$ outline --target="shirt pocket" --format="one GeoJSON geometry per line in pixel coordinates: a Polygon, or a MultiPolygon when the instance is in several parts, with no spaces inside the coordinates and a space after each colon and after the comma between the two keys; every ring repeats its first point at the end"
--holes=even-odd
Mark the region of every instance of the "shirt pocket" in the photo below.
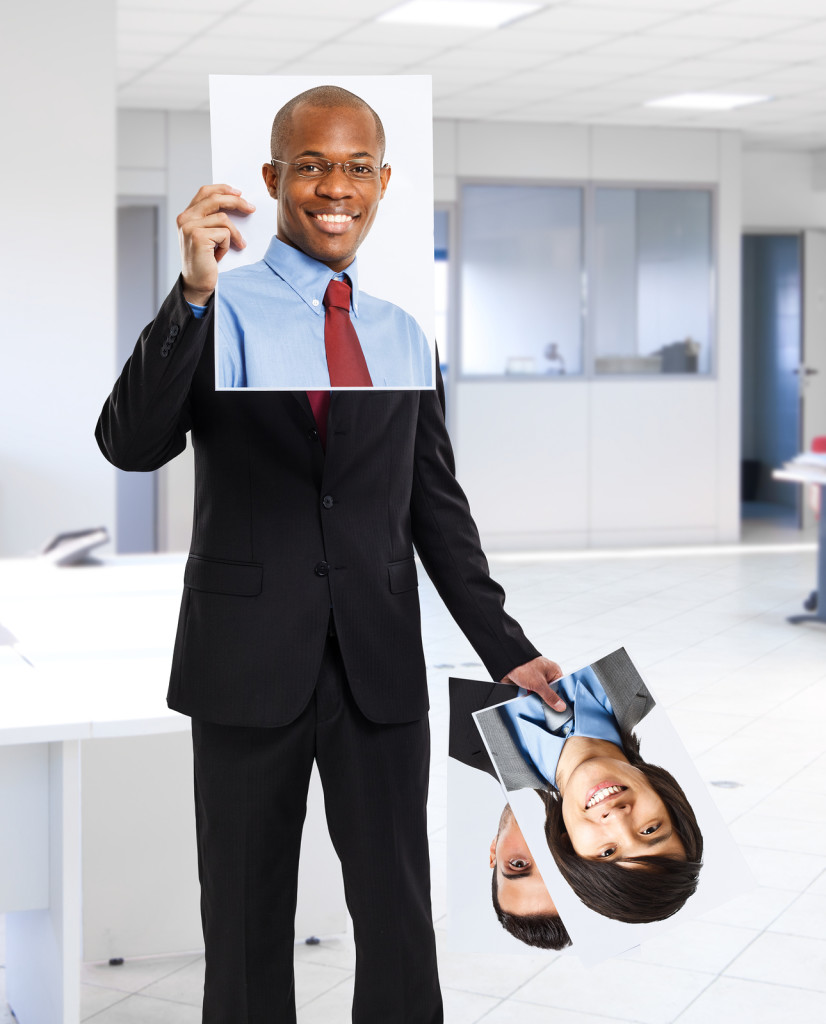
{"type": "Polygon", "coordinates": [[[184,576],[184,585],[194,590],[238,596],[257,596],[262,592],[263,565],[259,563],[233,561],[208,558],[196,555],[190,555],[187,561],[184,576]]]}

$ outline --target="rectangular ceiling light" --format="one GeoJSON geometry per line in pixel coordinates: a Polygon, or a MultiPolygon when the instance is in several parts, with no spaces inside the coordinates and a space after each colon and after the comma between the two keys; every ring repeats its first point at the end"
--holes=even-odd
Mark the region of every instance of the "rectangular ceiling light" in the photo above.
{"type": "Polygon", "coordinates": [[[709,111],[726,111],[749,105],[768,101],[772,98],[765,95],[709,93],[688,93],[665,97],[645,103],[645,107],[709,111]]]}
{"type": "Polygon", "coordinates": [[[375,20],[385,23],[497,28],[539,10],[544,5],[540,3],[507,3],[490,0],[411,0],[384,13],[375,20]]]}

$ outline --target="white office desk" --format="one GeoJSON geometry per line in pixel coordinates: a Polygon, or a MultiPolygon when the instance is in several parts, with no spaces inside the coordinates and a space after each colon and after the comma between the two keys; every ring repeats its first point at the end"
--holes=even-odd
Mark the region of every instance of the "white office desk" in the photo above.
{"type": "Polygon", "coordinates": [[[826,482],[823,471],[806,465],[795,465],[787,463],[783,468],[774,470],[772,474],[773,478],[784,481],[818,486],[820,495],[820,508],[818,530],[817,588],[817,607],[813,614],[799,614],[787,617],[789,622],[795,624],[813,621],[826,622],[826,482]]]}
{"type": "MultiPolygon", "coordinates": [[[[88,802],[118,781],[101,778],[81,802],[81,758],[84,745],[95,740],[176,734],[186,743],[190,720],[166,709],[165,696],[183,574],[183,556],[137,556],[107,560],[100,566],[60,569],[28,560],[0,561],[0,621],[19,638],[21,651],[36,665],[33,670],[8,648],[0,648],[0,900],[0,911],[6,911],[6,984],[8,1001],[21,1024],[75,1024],[79,1019],[79,965],[83,955],[82,918],[81,821],[87,821],[87,832],[104,835],[108,824],[107,804],[101,798],[89,814],[88,802]]],[[[311,796],[302,855],[302,871],[314,877],[314,887],[300,886],[299,934],[338,932],[347,926],[342,892],[317,795],[311,796]]],[[[113,886],[140,888],[144,858],[163,858],[170,894],[194,884],[194,840],[185,821],[186,841],[155,851],[132,850],[130,863],[106,864],[106,856],[84,844],[84,861],[94,861],[94,871],[84,873],[88,916],[94,890],[113,886]]],[[[179,799],[191,814],[191,779],[161,778],[135,813],[137,830],[150,829],[153,807],[165,813],[179,799]]],[[[139,952],[172,952],[168,945],[139,952]]],[[[142,785],[142,773],[135,773],[134,785],[142,785]]]]}

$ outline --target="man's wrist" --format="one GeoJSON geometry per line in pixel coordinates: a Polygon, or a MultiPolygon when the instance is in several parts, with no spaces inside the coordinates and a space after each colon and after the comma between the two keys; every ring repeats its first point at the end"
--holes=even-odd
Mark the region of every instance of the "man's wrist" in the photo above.
{"type": "Polygon", "coordinates": [[[214,293],[212,290],[206,291],[198,290],[190,288],[184,282],[183,289],[183,294],[185,299],[189,304],[197,306],[206,306],[214,293]]]}

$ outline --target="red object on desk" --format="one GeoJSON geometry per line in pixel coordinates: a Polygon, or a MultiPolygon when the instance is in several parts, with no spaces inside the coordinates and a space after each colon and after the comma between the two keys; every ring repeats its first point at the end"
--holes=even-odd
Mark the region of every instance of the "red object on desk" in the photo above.
{"type": "MultiPolygon", "coordinates": [[[[810,489],[811,499],[811,506],[817,518],[820,516],[820,488],[815,486],[810,489]]],[[[826,436],[818,436],[812,439],[812,452],[817,453],[826,454],[826,436]]]]}

